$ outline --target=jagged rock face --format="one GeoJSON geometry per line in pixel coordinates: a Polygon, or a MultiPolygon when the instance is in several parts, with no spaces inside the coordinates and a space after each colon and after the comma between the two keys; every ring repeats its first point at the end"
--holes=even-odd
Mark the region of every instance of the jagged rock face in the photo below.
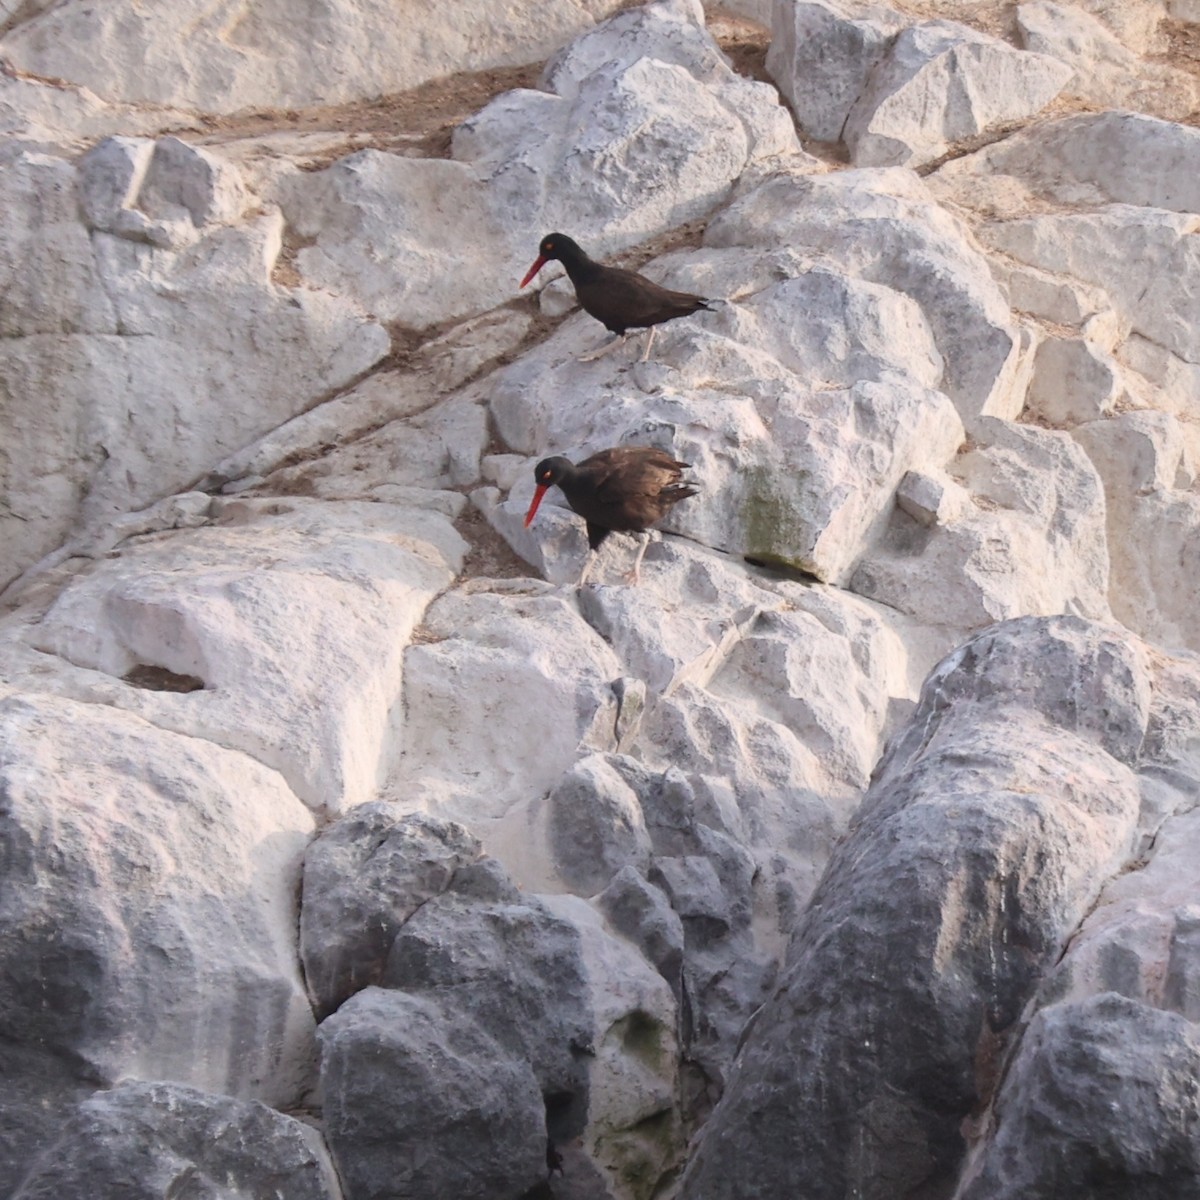
{"type": "Polygon", "coordinates": [[[1197,162],[1195,0],[887,4],[865,0],[746,0],[705,14],[697,0],[492,6],[95,4],[0,4],[0,762],[0,1197],[659,1200],[1184,1197],[1196,1192],[1197,843],[1200,768],[1197,162]],[[527,529],[534,463],[629,442],[659,446],[684,461],[695,492],[650,535],[638,587],[625,581],[638,542],[622,532],[604,542],[583,589],[584,524],[553,490],[527,529]],[[586,362],[607,336],[554,263],[523,293],[518,282],[550,230],[711,304],[586,362]]]}
{"type": "Polygon", "coordinates": [[[770,1196],[786,1172],[811,1196],[880,1195],[883,1179],[895,1195],[947,1194],[964,1155],[963,1121],[990,1099],[1007,1043],[1027,1001],[1096,897],[1096,882],[1118,870],[1134,846],[1141,800],[1133,767],[1148,722],[1150,685],[1146,665],[1133,639],[1068,619],[1017,622],[980,635],[935,669],[909,722],[885,754],[851,833],[839,850],[792,939],[786,977],[751,1026],[723,1099],[706,1127],[683,1189],[684,1196],[770,1196]]]}
{"type": "Polygon", "coordinates": [[[59,1138],[33,1164],[14,1194],[14,1200],[44,1200],[80,1196],[126,1197],[130,1200],[163,1200],[184,1194],[246,1200],[277,1194],[283,1180],[289,1200],[332,1200],[340,1193],[333,1167],[319,1137],[310,1126],[260,1104],[207,1093],[177,1084],[121,1083],[82,1102],[67,1121],[59,1138]]]}

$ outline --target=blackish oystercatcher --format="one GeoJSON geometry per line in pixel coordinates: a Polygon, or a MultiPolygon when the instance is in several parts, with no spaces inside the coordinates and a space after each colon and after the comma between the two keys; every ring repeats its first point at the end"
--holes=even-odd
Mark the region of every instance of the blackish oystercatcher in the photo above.
{"type": "MultiPolygon", "coordinates": [[[[645,532],[677,503],[697,493],[698,487],[680,482],[682,471],[690,466],[653,447],[623,446],[603,450],[576,465],[560,456],[544,459],[534,468],[537,488],[525,518],[525,526],[529,527],[549,487],[559,486],[573,511],[585,518],[590,552],[578,585],[584,585],[598,548],[611,532],[645,532]]],[[[634,565],[626,579],[636,584],[640,577],[640,564],[650,537],[644,536],[634,565]]]]}
{"type": "Polygon", "coordinates": [[[667,289],[635,272],[598,263],[591,259],[572,238],[553,232],[542,239],[538,257],[519,286],[525,287],[548,261],[561,261],[573,285],[581,307],[617,337],[595,352],[581,357],[579,361],[592,361],[624,341],[630,328],[650,328],[641,361],[647,361],[657,324],[711,307],[712,302],[698,295],[667,289]]]}

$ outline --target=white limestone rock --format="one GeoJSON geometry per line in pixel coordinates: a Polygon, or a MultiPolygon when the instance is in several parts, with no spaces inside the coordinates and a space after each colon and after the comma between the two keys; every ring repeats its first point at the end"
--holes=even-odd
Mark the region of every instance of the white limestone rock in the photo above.
{"type": "Polygon", "coordinates": [[[412,89],[425,81],[457,72],[537,61],[617,7],[615,0],[520,0],[499,10],[485,0],[457,6],[452,21],[437,9],[408,8],[400,21],[391,5],[380,0],[321,0],[299,12],[282,0],[240,9],[214,9],[197,0],[144,10],[133,0],[100,6],[73,0],[22,16],[5,33],[3,53],[20,70],[85,86],[103,100],[222,113],[255,108],[298,108],[343,103],[412,89]]]}
{"type": "Polygon", "coordinates": [[[179,693],[125,685],[109,689],[110,702],[132,710],[156,724],[237,748],[279,771],[307,805],[331,814],[371,798],[398,749],[404,645],[431,598],[451,582],[466,546],[445,517],[434,511],[375,504],[334,504],[298,499],[283,501],[222,501],[213,525],[128,547],[67,587],[32,634],[38,649],[118,679],[146,665],[193,679],[201,690],[179,693]]]}
{"type": "Polygon", "coordinates": [[[428,608],[419,636],[405,657],[403,753],[385,792],[408,806],[464,823],[526,886],[540,886],[554,866],[526,834],[524,807],[546,793],[585,749],[612,749],[617,703],[610,684],[624,673],[610,649],[580,618],[567,597],[535,581],[514,580],[509,588],[497,583],[449,592],[428,608]]]}
{"type": "MultiPolygon", "coordinates": [[[[1056,324],[1080,327],[1095,317],[1108,315],[1107,299],[1101,290],[1033,267],[1011,266],[997,262],[993,270],[1006,287],[1013,308],[1056,324]]],[[[1109,344],[1103,348],[1112,351],[1113,345],[1109,344]]]]}
{"type": "Polygon", "coordinates": [[[1053,99],[1071,77],[1071,69],[1049,56],[1016,50],[1005,43],[952,21],[931,21],[905,29],[891,42],[848,114],[843,135],[858,166],[920,165],[939,157],[952,143],[1003,124],[1032,116],[1053,99]]]}
{"type": "Polygon", "coordinates": [[[1200,650],[1200,623],[1190,582],[1200,568],[1200,495],[1191,489],[1192,475],[1185,460],[1184,426],[1171,414],[1137,410],[1080,426],[1072,432],[1095,464],[1104,483],[1112,567],[1110,597],[1115,617],[1141,635],[1167,647],[1182,650],[1200,650]]]}
{"type": "Polygon", "coordinates": [[[1114,358],[1083,338],[1048,337],[1041,342],[1036,353],[1028,397],[1028,411],[1037,418],[1057,428],[1068,428],[1100,418],[1110,412],[1125,390],[1120,366],[1114,358]]]}
{"type": "MultiPolygon", "coordinates": [[[[1072,71],[1065,91],[1100,106],[1140,109],[1169,120],[1180,120],[1193,111],[1200,100],[1200,83],[1187,71],[1162,63],[1147,61],[1082,6],[1054,3],[1049,0],[1033,0],[1017,8],[1017,26],[1024,45],[1029,50],[1058,59],[1072,71]]],[[[1149,6],[1138,4],[1109,5],[1109,13],[1145,14],[1149,6]]],[[[1145,39],[1134,36],[1133,43],[1143,50],[1145,39]]],[[[1158,24],[1154,16],[1147,15],[1151,24],[1158,24]]]]}
{"type": "Polygon", "coordinates": [[[1095,468],[1067,434],[990,419],[980,424],[988,443],[963,455],[951,470],[969,490],[973,503],[964,506],[956,520],[929,526],[898,513],[880,550],[863,559],[850,583],[854,591],[937,623],[959,636],[995,622],[1027,614],[1073,613],[1108,620],[1109,558],[1106,533],[1104,492],[1095,468]]]}
{"type": "Polygon", "coordinates": [[[297,257],[298,270],[310,283],[353,296],[376,316],[421,329],[480,312],[513,297],[543,233],[556,229],[578,234],[586,251],[598,258],[709,212],[728,196],[736,179],[752,164],[781,155],[800,156],[795,131],[771,90],[733,74],[711,37],[684,7],[662,4],[614,17],[565,52],[547,78],[563,93],[521,90],[504,93],[455,129],[452,161],[411,158],[364,149],[322,171],[282,174],[268,188],[300,235],[313,241],[297,257]]]}
{"type": "Polygon", "coordinates": [[[898,507],[923,526],[944,525],[950,524],[963,515],[970,501],[970,493],[947,475],[910,471],[905,476],[897,490],[896,499],[898,507]]]}
{"type": "Polygon", "coordinates": [[[47,1200],[75,1196],[110,1197],[125,1200],[171,1200],[183,1185],[197,1194],[244,1200],[285,1193],[290,1200],[338,1200],[342,1192],[320,1136],[310,1125],[258,1103],[220,1096],[177,1084],[122,1082],[110,1090],[97,1092],[78,1106],[55,1141],[33,1164],[13,1194],[13,1200],[47,1200]]]}
{"type": "Polygon", "coordinates": [[[1075,115],[1035,126],[939,168],[934,181],[961,182],[957,191],[969,200],[968,191],[978,185],[980,176],[1001,175],[1015,178],[1035,195],[1060,205],[1089,207],[1112,203],[1190,213],[1200,212],[1200,129],[1134,112],[1110,111],[1075,115]]]}
{"type": "Polygon", "coordinates": [[[54,1132],[54,1103],[81,1086],[111,1085],[124,1078],[174,1081],[284,1108],[299,1103],[314,1080],[313,1020],[301,978],[295,944],[296,902],[301,859],[313,820],[278,775],[246,755],[161,728],[109,706],[26,692],[0,699],[0,789],[6,797],[3,826],[7,865],[0,891],[0,1018],[12,1090],[0,1113],[0,1160],[27,1165],[54,1132]],[[41,1103],[45,1079],[58,1080],[58,1094],[41,1103]]]}
{"type": "MultiPolygon", "coordinates": [[[[181,200],[175,226],[188,228],[193,245],[175,251],[85,228],[74,191],[82,169],[47,155],[14,154],[0,177],[0,187],[10,219],[0,240],[0,279],[13,281],[0,305],[0,328],[11,335],[0,340],[0,417],[11,434],[0,447],[0,581],[5,582],[60,544],[75,527],[94,528],[192,484],[217,461],[357,376],[388,352],[389,334],[345,301],[325,293],[275,288],[269,275],[283,235],[278,212],[230,226],[212,222],[237,210],[209,157],[196,158],[184,147],[182,167],[163,168],[160,193],[181,200]],[[185,200],[206,223],[198,231],[185,200]]],[[[134,186],[138,161],[111,144],[99,163],[119,159],[112,172],[96,167],[91,205],[95,210],[112,205],[134,186]]],[[[152,176],[157,148],[144,169],[152,176]]]]}
{"type": "Polygon", "coordinates": [[[772,38],[765,65],[789,103],[806,135],[821,141],[840,141],[850,111],[866,87],[871,74],[898,33],[909,23],[890,5],[859,0],[775,0],[772,19],[772,38]]]}
{"type": "Polygon", "coordinates": [[[1193,235],[1200,226],[1200,216],[1122,205],[1113,205],[1091,212],[1038,215],[988,224],[980,233],[986,244],[1022,262],[1102,288],[1124,326],[1186,362],[1200,362],[1200,327],[1194,319],[1197,289],[1200,285],[1200,240],[1193,235]]]}
{"type": "Polygon", "coordinates": [[[250,202],[236,165],[172,136],[150,143],[146,139],[107,138],[80,160],[79,189],[83,210],[90,228],[166,248],[181,249],[197,239],[198,231],[208,224],[235,224],[250,202]]]}
{"type": "MultiPolygon", "coordinates": [[[[708,224],[705,246],[773,250],[784,245],[805,259],[905,294],[919,305],[944,365],[940,387],[952,399],[969,432],[980,415],[1016,418],[1024,402],[1024,389],[1020,379],[1021,340],[1007,302],[968,229],[937,202],[922,181],[905,169],[843,171],[817,177],[781,172],[747,191],[708,224]]],[[[907,350],[903,345],[890,348],[893,354],[907,350]]],[[[828,367],[818,363],[818,378],[828,367]]]]}

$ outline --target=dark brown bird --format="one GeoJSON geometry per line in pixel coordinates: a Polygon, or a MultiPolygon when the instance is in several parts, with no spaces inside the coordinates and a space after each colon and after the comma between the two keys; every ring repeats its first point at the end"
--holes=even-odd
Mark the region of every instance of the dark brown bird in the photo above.
{"type": "Polygon", "coordinates": [[[711,307],[712,302],[698,295],[668,289],[635,272],[598,263],[591,259],[572,238],[559,233],[551,233],[541,240],[538,257],[519,286],[525,287],[548,261],[560,261],[571,280],[581,307],[605,326],[616,337],[597,351],[581,357],[580,361],[591,361],[624,342],[629,329],[650,328],[641,361],[647,361],[657,324],[711,307]]]}
{"type": "MultiPolygon", "coordinates": [[[[535,468],[536,490],[525,518],[525,526],[529,527],[549,487],[559,486],[573,511],[585,519],[590,552],[578,585],[584,585],[599,547],[611,532],[645,532],[680,501],[696,494],[699,488],[680,481],[682,472],[690,466],[651,446],[623,446],[603,450],[576,465],[560,455],[542,460],[535,468]]],[[[635,563],[627,578],[634,584],[640,579],[640,564],[650,537],[643,538],[635,563]]]]}

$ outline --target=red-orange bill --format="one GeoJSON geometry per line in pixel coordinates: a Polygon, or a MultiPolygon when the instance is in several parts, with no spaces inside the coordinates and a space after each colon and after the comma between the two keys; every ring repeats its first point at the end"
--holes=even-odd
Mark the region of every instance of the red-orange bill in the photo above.
{"type": "Polygon", "coordinates": [[[539,256],[533,264],[521,282],[520,287],[524,287],[529,283],[548,260],[545,256],[539,256]]]}
{"type": "Polygon", "coordinates": [[[542,484],[537,487],[524,521],[524,525],[527,529],[532,522],[539,506],[550,485],[546,484],[542,484]]]}

